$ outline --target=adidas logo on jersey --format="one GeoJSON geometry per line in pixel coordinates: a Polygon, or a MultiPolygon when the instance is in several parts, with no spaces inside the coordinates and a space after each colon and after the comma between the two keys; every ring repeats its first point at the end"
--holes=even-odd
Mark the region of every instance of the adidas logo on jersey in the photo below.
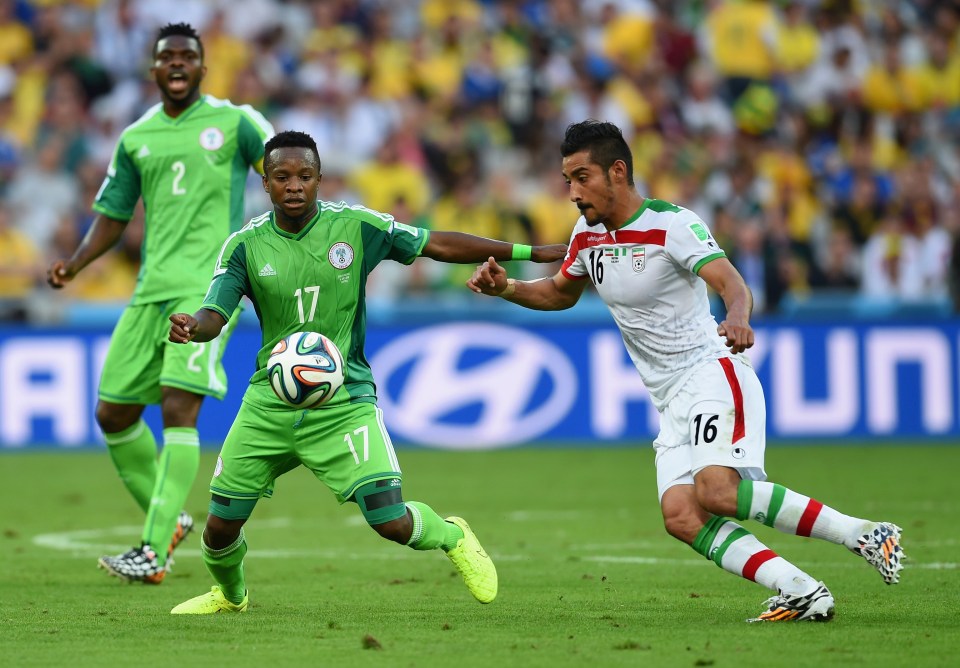
{"type": "Polygon", "coordinates": [[[272,268],[272,266],[268,263],[263,266],[263,267],[259,272],[259,276],[263,277],[268,276],[276,276],[277,272],[272,268]]]}
{"type": "Polygon", "coordinates": [[[147,145],[143,145],[137,153],[137,158],[142,158],[146,157],[150,155],[150,151],[147,145]]]}

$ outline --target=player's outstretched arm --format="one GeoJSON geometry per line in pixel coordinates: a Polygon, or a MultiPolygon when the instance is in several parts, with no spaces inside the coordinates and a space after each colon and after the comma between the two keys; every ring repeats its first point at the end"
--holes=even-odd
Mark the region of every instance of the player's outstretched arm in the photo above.
{"type": "Polygon", "coordinates": [[[537,246],[529,246],[485,238],[465,233],[437,231],[430,233],[430,237],[421,254],[435,260],[451,263],[472,263],[483,262],[486,258],[493,257],[500,261],[519,260],[529,260],[540,263],[547,263],[561,260],[566,255],[567,246],[560,244],[537,246]]]}
{"type": "Polygon", "coordinates": [[[92,225],[71,258],[67,260],[62,259],[54,261],[49,268],[47,275],[47,281],[50,286],[56,289],[62,288],[76,276],[81,270],[116,244],[126,227],[126,222],[118,220],[102,215],[97,215],[92,225]]]}
{"type": "Polygon", "coordinates": [[[741,353],[754,345],[754,333],[749,321],[753,305],[753,300],[749,288],[735,267],[725,258],[720,258],[707,263],[701,268],[699,275],[723,300],[727,311],[725,319],[718,325],[718,334],[725,338],[725,342],[732,353],[741,353]]]}
{"type": "Polygon", "coordinates": [[[473,275],[466,283],[467,287],[476,293],[501,297],[522,306],[536,310],[562,310],[572,307],[579,299],[582,294],[586,281],[571,281],[558,272],[555,276],[531,281],[518,281],[508,277],[505,269],[497,263],[494,257],[490,258],[477,268],[473,275]]]}
{"type": "Polygon", "coordinates": [[[176,313],[170,316],[171,326],[169,340],[176,343],[203,342],[210,341],[218,336],[226,322],[222,315],[215,311],[208,309],[200,309],[194,316],[184,313],[176,313]]]}

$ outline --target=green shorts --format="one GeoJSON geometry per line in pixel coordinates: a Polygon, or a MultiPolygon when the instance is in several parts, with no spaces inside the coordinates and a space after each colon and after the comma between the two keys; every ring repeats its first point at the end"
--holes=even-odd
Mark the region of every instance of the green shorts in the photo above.
{"type": "Polygon", "coordinates": [[[302,464],[333,492],[340,504],[348,501],[358,487],[367,483],[387,479],[402,479],[400,468],[390,437],[384,425],[382,411],[372,402],[355,402],[324,408],[301,410],[265,410],[253,395],[271,391],[268,384],[250,385],[223,445],[210,486],[211,493],[225,498],[252,500],[272,495],[274,479],[302,464]]]}
{"type": "Polygon", "coordinates": [[[222,364],[222,357],[227,343],[237,323],[241,309],[237,309],[219,336],[210,342],[202,343],[177,344],[168,340],[170,325],[169,316],[176,312],[195,313],[204,297],[200,295],[161,302],[127,306],[115,327],[104,363],[99,388],[99,398],[104,401],[121,404],[159,404],[161,400],[161,387],[171,387],[221,399],[226,395],[227,379],[222,364]]]}

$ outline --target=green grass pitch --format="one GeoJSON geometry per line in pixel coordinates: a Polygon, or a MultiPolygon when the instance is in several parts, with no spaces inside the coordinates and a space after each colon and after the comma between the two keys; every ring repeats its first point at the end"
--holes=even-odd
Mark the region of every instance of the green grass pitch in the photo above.
{"type": "MultiPolygon", "coordinates": [[[[430,503],[439,513],[465,516],[499,567],[501,593],[491,606],[476,604],[442,553],[419,553],[384,541],[367,528],[354,505],[338,506],[330,493],[301,468],[280,479],[275,498],[261,502],[246,529],[250,548],[246,563],[251,605],[245,616],[175,617],[168,612],[177,603],[208,590],[211,582],[199,557],[197,533],[178,551],[175,568],[161,586],[125,585],[95,568],[98,555],[122,551],[138,540],[141,515],[121,487],[103,450],[0,454],[0,655],[4,666],[111,666],[116,665],[219,666],[550,666],[954,666],[960,649],[960,578],[956,518],[960,446],[894,445],[769,446],[767,464],[770,478],[848,513],[901,524],[908,561],[899,586],[886,586],[874,570],[839,546],[782,534],[752,522],[744,523],[772,548],[829,585],[837,600],[837,615],[830,624],[744,624],[760,611],[768,590],[725,573],[664,533],[657,509],[652,450],[648,447],[521,449],[492,452],[400,451],[406,497],[430,503]]],[[[188,507],[203,522],[214,453],[206,451],[188,507]]]]}

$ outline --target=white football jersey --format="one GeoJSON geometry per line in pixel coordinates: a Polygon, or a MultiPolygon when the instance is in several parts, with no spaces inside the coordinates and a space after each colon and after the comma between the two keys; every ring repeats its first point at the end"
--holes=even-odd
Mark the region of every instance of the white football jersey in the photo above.
{"type": "Polygon", "coordinates": [[[658,410],[662,410],[698,365],[706,360],[732,356],[717,332],[717,323],[710,311],[706,283],[696,275],[703,265],[725,255],[704,223],[691,211],[660,200],[648,199],[625,225],[611,233],[601,226],[589,227],[582,216],[575,225],[561,271],[570,280],[590,279],[611,312],[621,332],[627,350],[658,410]]]}

